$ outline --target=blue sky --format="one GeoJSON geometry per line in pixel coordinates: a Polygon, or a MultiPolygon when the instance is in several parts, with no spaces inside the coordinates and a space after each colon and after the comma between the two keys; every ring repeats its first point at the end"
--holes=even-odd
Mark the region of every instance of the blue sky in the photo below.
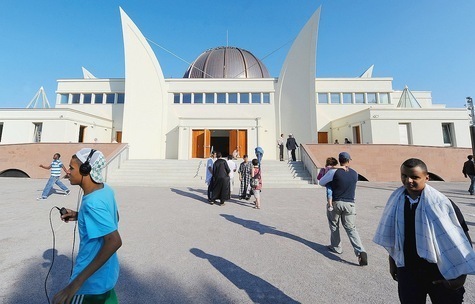
{"type": "MultiPolygon", "coordinates": [[[[277,78],[292,41],[316,9],[322,6],[317,49],[317,77],[357,77],[374,63],[373,77],[394,77],[393,88],[401,91],[406,84],[413,91],[432,91],[433,102],[457,108],[463,107],[467,96],[475,97],[475,1],[468,0],[452,1],[426,0],[369,0],[363,1],[345,0],[323,1],[246,0],[236,1],[227,0],[203,1],[168,0],[154,1],[139,0],[131,1],[49,1],[1,0],[0,5],[0,108],[25,108],[41,85],[44,87],[51,104],[55,103],[56,79],[82,78],[82,65],[98,78],[124,78],[124,60],[119,5],[123,8],[147,38],[190,62],[207,49],[225,45],[227,33],[229,45],[247,49],[263,61],[272,76],[277,78]]],[[[166,77],[181,78],[189,65],[153,44],[151,44],[166,77]]]]}

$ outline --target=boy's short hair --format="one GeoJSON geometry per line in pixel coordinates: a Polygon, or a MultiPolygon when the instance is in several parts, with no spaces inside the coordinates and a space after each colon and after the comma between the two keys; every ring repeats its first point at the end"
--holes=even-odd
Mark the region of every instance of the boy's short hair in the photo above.
{"type": "Polygon", "coordinates": [[[334,166],[338,165],[338,160],[336,158],[332,157],[328,157],[326,160],[326,166],[334,166]]]}
{"type": "Polygon", "coordinates": [[[402,167],[403,166],[407,168],[412,168],[419,167],[426,173],[428,173],[427,165],[421,160],[416,158],[410,158],[403,162],[404,163],[400,166],[402,167]]]}
{"type": "Polygon", "coordinates": [[[56,156],[57,154],[58,158],[58,159],[62,156],[58,153],[53,154],[56,156]]]}
{"type": "Polygon", "coordinates": [[[257,159],[253,159],[252,161],[252,165],[255,166],[259,165],[258,164],[258,160],[257,159]]]}

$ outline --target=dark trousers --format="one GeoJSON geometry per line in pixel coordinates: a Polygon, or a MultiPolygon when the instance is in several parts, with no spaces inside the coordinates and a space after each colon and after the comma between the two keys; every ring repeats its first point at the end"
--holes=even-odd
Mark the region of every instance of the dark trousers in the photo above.
{"type": "Polygon", "coordinates": [[[463,295],[465,291],[464,287],[462,287],[457,290],[452,290],[445,287],[441,284],[434,285],[432,281],[444,279],[443,278],[439,271],[430,271],[422,269],[408,269],[405,267],[401,267],[397,269],[398,287],[398,293],[401,304],[425,304],[427,295],[430,297],[433,304],[455,304],[463,302],[463,295]]]}
{"type": "Polygon", "coordinates": [[[296,161],[296,157],[295,152],[296,149],[292,149],[291,152],[292,160],[295,161],[296,161]]]}
{"type": "Polygon", "coordinates": [[[283,161],[284,159],[283,153],[284,149],[283,145],[279,145],[279,151],[280,161],[283,161]]]}

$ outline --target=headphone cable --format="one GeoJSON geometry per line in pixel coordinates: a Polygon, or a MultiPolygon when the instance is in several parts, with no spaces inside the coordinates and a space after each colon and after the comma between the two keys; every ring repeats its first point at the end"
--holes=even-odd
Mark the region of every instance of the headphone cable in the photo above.
{"type": "Polygon", "coordinates": [[[51,264],[47,273],[44,284],[45,293],[49,304],[50,302],[51,304],[47,289],[47,281],[49,277],[51,271],[54,264],[55,256],[55,234],[52,222],[52,212],[55,208],[59,210],[61,209],[56,206],[54,207],[52,207],[49,213],[49,220],[52,233],[52,255],[51,264]]]}

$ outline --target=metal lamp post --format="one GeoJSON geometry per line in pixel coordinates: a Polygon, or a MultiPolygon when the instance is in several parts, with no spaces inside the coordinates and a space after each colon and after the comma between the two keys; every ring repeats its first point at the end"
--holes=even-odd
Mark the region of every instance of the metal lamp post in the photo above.
{"type": "Polygon", "coordinates": [[[472,150],[472,155],[475,155],[475,111],[472,98],[470,97],[466,97],[467,105],[466,103],[467,109],[471,112],[469,113],[470,119],[470,127],[469,125],[470,131],[471,140],[472,150]]]}

